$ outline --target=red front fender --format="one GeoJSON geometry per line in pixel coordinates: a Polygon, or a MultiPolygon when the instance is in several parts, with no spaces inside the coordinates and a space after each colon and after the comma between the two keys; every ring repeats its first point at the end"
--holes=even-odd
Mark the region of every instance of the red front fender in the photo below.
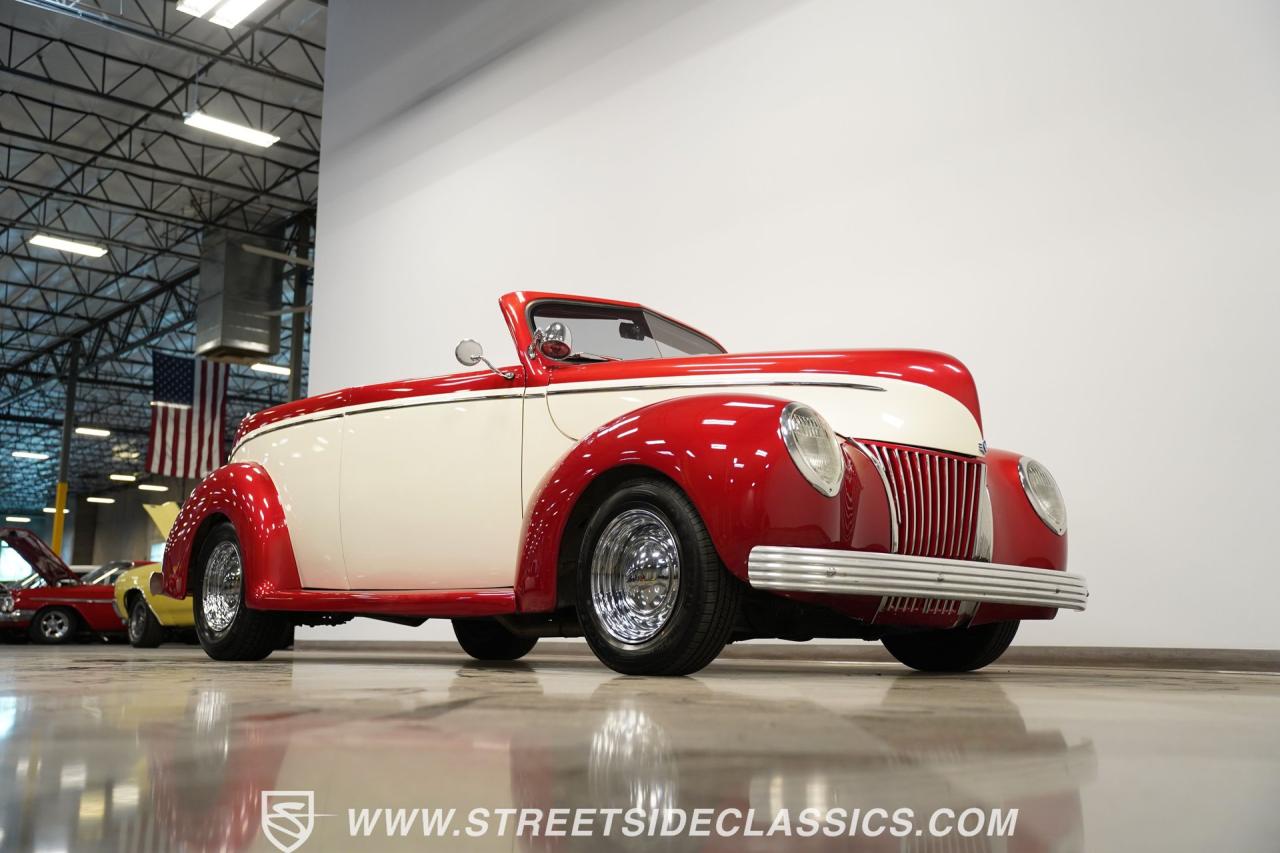
{"type": "Polygon", "coordinates": [[[526,512],[516,583],[518,609],[538,613],[556,608],[557,574],[568,525],[585,523],[590,512],[575,512],[589,488],[603,477],[656,472],[678,484],[697,509],[723,562],[732,573],[746,580],[748,554],[753,546],[773,544],[820,548],[888,549],[888,505],[869,460],[846,444],[846,483],[839,495],[829,498],[819,493],[798,471],[780,437],[780,415],[787,401],[769,397],[721,394],[678,398],[641,408],[610,422],[579,442],[540,483],[526,512]],[[865,493],[873,496],[859,512],[863,480],[877,484],[865,493]]]}
{"type": "Polygon", "coordinates": [[[221,518],[231,522],[241,545],[247,605],[253,608],[263,595],[275,591],[300,589],[299,577],[285,517],[274,483],[264,468],[257,463],[231,463],[213,472],[198,486],[184,504],[167,540],[163,562],[163,588],[166,595],[176,598],[186,598],[189,565],[204,536],[221,518]]]}

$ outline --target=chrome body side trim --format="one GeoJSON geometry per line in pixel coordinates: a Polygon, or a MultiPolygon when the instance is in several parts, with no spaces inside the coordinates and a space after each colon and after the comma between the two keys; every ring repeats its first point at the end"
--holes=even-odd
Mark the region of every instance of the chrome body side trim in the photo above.
{"type": "Polygon", "coordinates": [[[752,587],[767,590],[812,592],[842,595],[911,596],[979,603],[986,602],[1084,611],[1089,594],[1083,576],[1058,571],[962,560],[867,552],[771,546],[757,546],[749,553],[748,578],[752,587]]]}
{"type": "Polygon", "coordinates": [[[746,381],[734,379],[731,374],[726,381],[690,383],[652,383],[638,384],[621,381],[612,384],[593,387],[579,388],[557,386],[553,383],[547,387],[547,394],[552,396],[623,391],[639,391],[681,389],[702,389],[752,387],[828,387],[877,392],[884,392],[885,388],[868,384],[821,381],[810,382],[790,381],[746,381]]]}
{"type": "Polygon", "coordinates": [[[316,413],[296,416],[261,427],[241,438],[234,446],[229,457],[233,459],[246,442],[256,438],[303,423],[311,423],[366,413],[426,406],[475,402],[488,400],[599,393],[680,389],[708,389],[738,387],[794,387],[801,386],[834,387],[865,391],[884,392],[884,388],[866,384],[832,382],[760,381],[724,381],[681,384],[682,383],[635,384],[624,380],[607,386],[579,388],[550,386],[527,392],[523,388],[506,391],[478,393],[473,396],[432,394],[368,404],[356,404],[316,413]]]}
{"type": "Polygon", "coordinates": [[[106,604],[114,602],[114,596],[110,597],[77,598],[63,597],[39,597],[37,600],[38,605],[42,607],[46,605],[53,604],[79,605],[84,604],[106,604]]]}

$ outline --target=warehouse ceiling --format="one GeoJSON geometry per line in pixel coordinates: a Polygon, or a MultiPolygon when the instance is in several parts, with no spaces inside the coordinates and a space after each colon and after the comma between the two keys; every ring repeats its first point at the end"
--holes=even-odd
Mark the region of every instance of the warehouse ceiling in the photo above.
{"type": "MultiPolygon", "coordinates": [[[[314,0],[275,0],[231,30],[177,11],[173,0],[11,0],[0,5],[0,373],[0,511],[29,514],[51,504],[57,472],[68,354],[79,341],[76,425],[110,428],[111,438],[74,437],[69,467],[72,493],[108,493],[110,473],[142,471],[150,416],[152,349],[184,355],[192,354],[201,234],[207,226],[229,229],[251,242],[256,235],[288,239],[294,253],[310,251],[317,183],[324,59],[325,5],[314,0]],[[280,136],[275,146],[259,148],[185,125],[184,114],[197,110],[280,136]],[[101,259],[39,248],[26,241],[38,231],[109,248],[101,259]],[[13,450],[48,453],[47,462],[14,459],[13,450]]],[[[234,425],[245,413],[286,400],[287,380],[235,366],[229,384],[229,419],[234,425]]],[[[294,268],[286,264],[284,302],[290,303],[294,268]]],[[[283,325],[282,357],[292,350],[288,320],[283,325]]]]}

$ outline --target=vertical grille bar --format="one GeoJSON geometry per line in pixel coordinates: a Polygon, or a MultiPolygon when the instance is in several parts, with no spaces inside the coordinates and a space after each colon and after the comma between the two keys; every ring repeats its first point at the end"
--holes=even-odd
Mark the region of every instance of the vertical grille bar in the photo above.
{"type": "Polygon", "coordinates": [[[951,454],[905,447],[866,442],[866,446],[883,465],[899,514],[899,552],[904,554],[969,559],[976,544],[976,532],[982,465],[980,461],[951,454]]]}

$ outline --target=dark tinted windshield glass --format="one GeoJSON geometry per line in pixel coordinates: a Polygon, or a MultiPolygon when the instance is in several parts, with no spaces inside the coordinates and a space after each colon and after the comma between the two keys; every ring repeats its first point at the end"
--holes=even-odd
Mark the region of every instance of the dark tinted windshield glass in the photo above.
{"type": "Polygon", "coordinates": [[[559,340],[568,346],[570,353],[559,360],[583,363],[602,361],[665,358],[725,352],[718,345],[695,331],[646,310],[588,303],[558,302],[542,302],[534,305],[530,311],[531,327],[545,340],[559,340]]]}

